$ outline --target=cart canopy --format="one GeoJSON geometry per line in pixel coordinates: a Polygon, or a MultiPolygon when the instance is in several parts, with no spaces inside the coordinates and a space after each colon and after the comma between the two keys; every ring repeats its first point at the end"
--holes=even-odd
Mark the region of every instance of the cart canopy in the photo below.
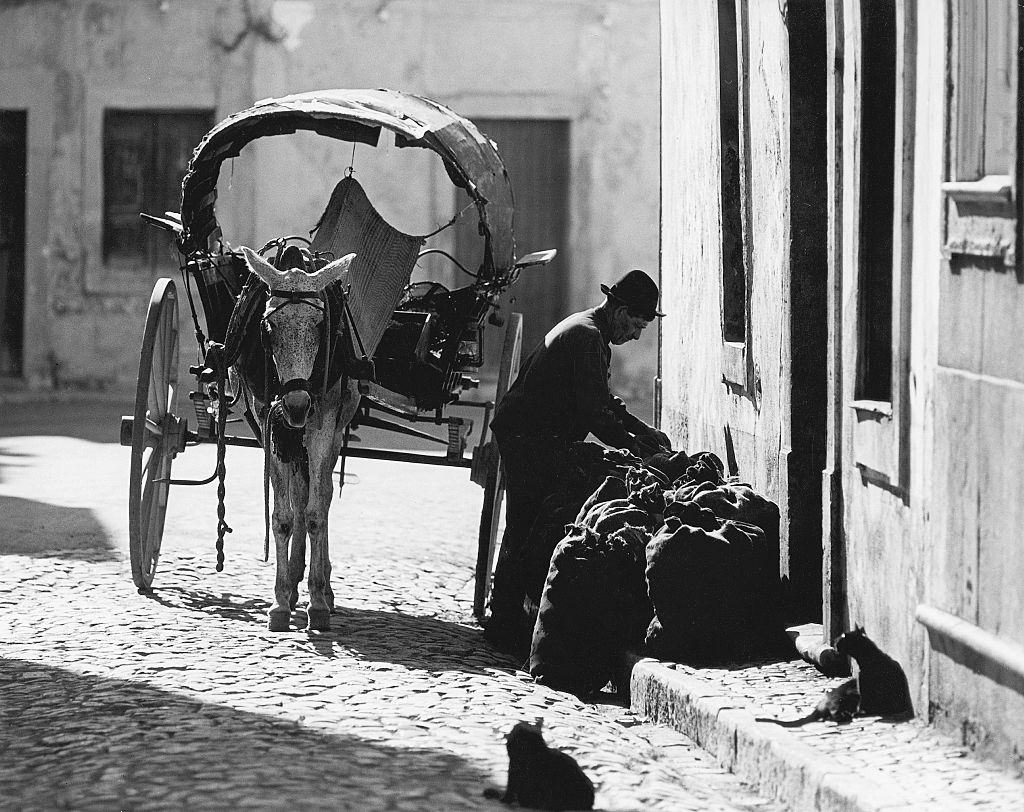
{"type": "Polygon", "coordinates": [[[214,215],[219,171],[224,160],[237,156],[243,147],[258,138],[307,130],[336,139],[378,146],[382,128],[393,132],[396,146],[429,148],[440,156],[453,183],[466,190],[477,206],[481,233],[485,241],[483,276],[490,278],[507,276],[515,260],[513,229],[513,197],[507,173],[494,145],[471,122],[438,103],[420,96],[384,89],[333,89],[267,99],[221,121],[204,138],[195,150],[183,182],[181,213],[183,230],[178,241],[181,252],[217,251],[222,233],[214,215]]]}

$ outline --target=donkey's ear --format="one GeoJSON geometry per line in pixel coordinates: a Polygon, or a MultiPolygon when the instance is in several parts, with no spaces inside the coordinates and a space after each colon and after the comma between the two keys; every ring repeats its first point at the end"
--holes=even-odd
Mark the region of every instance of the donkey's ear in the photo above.
{"type": "Polygon", "coordinates": [[[312,279],[316,280],[316,290],[323,290],[336,281],[344,277],[347,273],[351,263],[356,257],[356,253],[349,253],[343,257],[331,262],[318,271],[308,274],[312,279]]]}
{"type": "Polygon", "coordinates": [[[865,628],[862,624],[857,624],[854,630],[856,633],[863,634],[865,633],[865,628]]]}
{"type": "Polygon", "coordinates": [[[246,246],[241,246],[241,250],[245,259],[246,264],[250,271],[258,276],[271,288],[275,288],[275,282],[282,274],[258,254],[246,246]]]}

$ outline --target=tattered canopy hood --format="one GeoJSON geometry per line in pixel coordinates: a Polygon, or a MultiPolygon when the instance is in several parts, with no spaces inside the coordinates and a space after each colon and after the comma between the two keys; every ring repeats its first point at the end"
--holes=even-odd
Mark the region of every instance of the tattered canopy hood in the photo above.
{"type": "Polygon", "coordinates": [[[183,230],[178,243],[183,254],[216,250],[222,234],[214,213],[219,173],[222,161],[237,156],[243,147],[258,138],[307,130],[336,139],[378,146],[382,127],[395,133],[395,146],[428,148],[439,154],[453,183],[466,190],[476,205],[485,242],[483,277],[490,278],[506,276],[514,263],[513,198],[506,170],[492,143],[471,122],[438,103],[420,96],[384,89],[337,89],[296,94],[260,102],[219,122],[204,138],[195,150],[183,182],[181,213],[183,230]]]}

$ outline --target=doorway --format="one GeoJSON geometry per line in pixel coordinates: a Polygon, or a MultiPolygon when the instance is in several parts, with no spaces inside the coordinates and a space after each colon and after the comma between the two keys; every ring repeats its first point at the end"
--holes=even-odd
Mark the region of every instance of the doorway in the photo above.
{"type": "MultiPolygon", "coordinates": [[[[525,269],[518,280],[502,297],[500,314],[506,315],[512,311],[523,313],[523,349],[524,357],[556,323],[566,316],[566,275],[570,267],[567,242],[570,168],[569,121],[553,119],[475,119],[474,124],[496,144],[511,181],[515,204],[514,231],[517,256],[552,247],[558,250],[556,258],[548,265],[525,269]]],[[[455,229],[455,251],[461,261],[475,271],[482,258],[482,245],[476,230],[476,217],[461,217],[455,229]]],[[[485,377],[500,355],[503,331],[492,327],[485,330],[485,369],[480,371],[485,377]]],[[[470,198],[459,188],[456,201],[457,211],[465,206],[470,198]]]]}
{"type": "Polygon", "coordinates": [[[0,114],[0,377],[21,377],[24,371],[23,367],[25,291],[25,219],[27,164],[26,144],[27,111],[2,110],[0,114]]]}
{"type": "Polygon", "coordinates": [[[826,16],[824,0],[793,0],[788,4],[790,115],[790,215],[791,219],[790,288],[790,391],[788,479],[788,564],[794,615],[807,621],[822,620],[822,473],[826,465],[828,225],[826,16]]]}

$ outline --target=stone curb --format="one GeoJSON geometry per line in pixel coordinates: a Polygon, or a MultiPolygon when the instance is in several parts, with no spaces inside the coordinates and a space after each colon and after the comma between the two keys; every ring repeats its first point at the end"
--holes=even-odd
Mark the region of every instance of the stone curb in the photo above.
{"type": "Polygon", "coordinates": [[[673,669],[657,660],[635,657],[632,661],[630,688],[631,710],[648,720],[670,726],[688,736],[717,759],[719,763],[767,797],[774,797],[792,809],[828,812],[869,812],[906,807],[913,803],[899,785],[878,775],[864,776],[806,745],[786,729],[760,722],[714,685],[673,669]]]}

